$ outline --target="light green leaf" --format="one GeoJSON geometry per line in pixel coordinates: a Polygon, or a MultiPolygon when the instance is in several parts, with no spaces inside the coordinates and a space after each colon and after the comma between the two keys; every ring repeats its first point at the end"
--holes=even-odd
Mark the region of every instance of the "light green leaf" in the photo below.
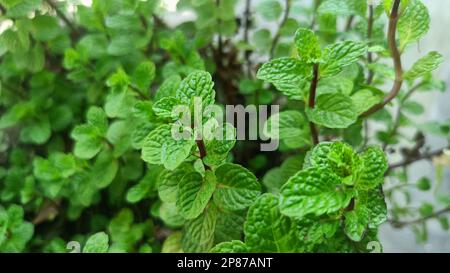
{"type": "Polygon", "coordinates": [[[249,247],[244,243],[242,241],[236,240],[232,240],[234,241],[227,242],[223,242],[213,247],[210,251],[212,253],[249,253],[250,251],[249,247]]]}
{"type": "Polygon", "coordinates": [[[132,82],[141,90],[147,95],[149,92],[149,88],[155,77],[156,70],[155,65],[153,62],[149,61],[145,61],[138,65],[133,74],[132,78],[132,82]]]}
{"type": "Polygon", "coordinates": [[[317,124],[330,128],[346,128],[355,122],[356,122],[358,116],[356,111],[353,105],[350,97],[340,93],[333,94],[329,93],[320,95],[316,99],[316,104],[314,109],[308,108],[305,110],[309,120],[317,124]]]}
{"type": "Polygon", "coordinates": [[[106,152],[102,152],[98,155],[90,173],[90,177],[92,184],[97,186],[99,188],[104,188],[108,186],[113,180],[116,176],[118,169],[118,163],[116,159],[112,155],[110,152],[104,151],[106,152]]]}
{"type": "Polygon", "coordinates": [[[188,75],[180,84],[176,93],[176,98],[186,105],[191,105],[191,101],[194,97],[198,97],[202,99],[202,105],[207,106],[213,104],[215,100],[215,92],[213,89],[214,84],[212,80],[211,76],[208,72],[202,71],[195,71],[188,75]]]}
{"type": "Polygon", "coordinates": [[[167,124],[164,124],[151,131],[145,139],[143,144],[142,151],[142,159],[148,163],[157,165],[162,163],[161,157],[161,153],[162,147],[166,140],[172,137],[171,132],[171,126],[167,124]]]}
{"type": "Polygon", "coordinates": [[[297,240],[296,225],[291,219],[281,214],[279,210],[279,198],[272,194],[262,194],[249,209],[246,222],[244,228],[246,245],[250,247],[253,252],[296,252],[297,246],[300,242],[297,240]]]}
{"type": "Polygon", "coordinates": [[[172,170],[176,169],[191,153],[192,148],[195,144],[195,140],[193,138],[192,133],[187,140],[183,139],[177,140],[172,137],[172,135],[167,139],[166,139],[161,148],[161,161],[166,169],[172,170]]]}
{"type": "Polygon", "coordinates": [[[277,89],[289,97],[292,97],[296,99],[302,99],[302,93],[301,88],[304,84],[304,80],[308,78],[312,73],[312,69],[311,65],[306,64],[297,59],[285,57],[283,58],[275,59],[270,61],[266,63],[258,70],[257,74],[257,78],[268,82],[273,84],[277,89]]]}
{"type": "Polygon", "coordinates": [[[308,63],[315,63],[319,61],[322,55],[322,51],[318,41],[318,37],[314,33],[313,31],[308,29],[301,28],[296,31],[295,36],[295,42],[297,49],[297,51],[301,59],[302,60],[308,63]]]}
{"type": "Polygon", "coordinates": [[[184,175],[188,173],[193,172],[193,167],[189,164],[183,164],[174,170],[170,170],[164,169],[159,176],[158,181],[158,191],[160,199],[164,202],[175,203],[177,199],[178,193],[178,186],[184,175]]]}
{"type": "Polygon", "coordinates": [[[108,252],[109,244],[109,238],[107,234],[103,232],[99,232],[89,237],[83,249],[83,253],[104,253],[108,252]]]}
{"type": "Polygon", "coordinates": [[[438,67],[444,60],[443,56],[439,53],[435,51],[432,51],[425,56],[421,58],[415,63],[411,69],[404,74],[404,78],[408,80],[413,80],[420,77],[425,75],[430,72],[438,68],[438,67]]]}
{"type": "Polygon", "coordinates": [[[216,169],[215,173],[217,182],[216,190],[214,194],[214,201],[217,206],[222,209],[234,211],[243,209],[251,205],[261,193],[261,187],[255,176],[250,171],[239,165],[229,163],[225,163],[216,169]]]}
{"type": "Polygon", "coordinates": [[[182,241],[182,249],[186,252],[208,252],[213,245],[214,238],[214,234],[217,218],[217,209],[213,205],[209,205],[203,212],[202,214],[195,219],[189,221],[185,224],[183,236],[182,241]]]}
{"type": "Polygon", "coordinates": [[[270,21],[274,21],[278,19],[279,18],[281,14],[283,9],[279,1],[273,0],[263,0],[257,5],[256,10],[263,18],[270,21]]]}
{"type": "Polygon", "coordinates": [[[381,102],[381,101],[383,97],[379,94],[375,94],[372,90],[366,89],[361,89],[354,93],[351,97],[352,102],[354,106],[355,111],[358,116],[370,109],[373,106],[381,102]]]}
{"type": "Polygon", "coordinates": [[[359,180],[356,186],[365,189],[371,189],[376,187],[383,183],[384,179],[384,175],[388,168],[388,164],[387,159],[385,154],[381,148],[377,146],[369,146],[361,155],[363,166],[362,172],[359,180]]]}
{"type": "Polygon", "coordinates": [[[408,5],[405,10],[401,15],[398,21],[397,27],[398,29],[400,41],[400,50],[404,50],[405,46],[418,40],[424,35],[428,32],[429,27],[430,23],[430,19],[427,7],[419,0],[410,0],[408,5]]]}
{"type": "Polygon", "coordinates": [[[202,214],[206,206],[211,198],[216,186],[214,174],[208,171],[205,175],[204,179],[199,173],[195,172],[184,175],[179,184],[178,196],[176,205],[180,213],[184,218],[188,219],[192,219],[196,218],[201,214],[202,214]]]}
{"type": "Polygon", "coordinates": [[[181,101],[174,97],[168,96],[170,97],[164,97],[154,103],[152,108],[155,114],[160,117],[174,120],[178,119],[178,117],[173,115],[173,111],[174,107],[181,105],[181,101]]]}
{"type": "Polygon", "coordinates": [[[352,191],[344,190],[341,178],[326,168],[320,167],[313,167],[300,171],[288,180],[281,190],[281,195],[280,210],[285,215],[293,217],[302,217],[308,214],[320,215],[334,212],[347,206],[353,194],[352,191]]]}
{"type": "Polygon", "coordinates": [[[342,71],[344,67],[352,64],[358,61],[360,57],[366,54],[368,48],[366,44],[358,42],[350,41],[344,41],[327,46],[324,50],[323,57],[325,63],[320,66],[320,73],[319,71],[321,77],[330,77],[335,75],[342,71]]]}

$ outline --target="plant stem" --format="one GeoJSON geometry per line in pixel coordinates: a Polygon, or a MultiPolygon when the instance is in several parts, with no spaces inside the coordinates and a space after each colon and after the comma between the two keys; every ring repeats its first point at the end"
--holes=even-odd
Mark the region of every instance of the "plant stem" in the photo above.
{"type": "MultiPolygon", "coordinates": [[[[319,66],[318,64],[314,64],[313,69],[313,78],[311,82],[309,96],[309,100],[308,107],[312,110],[315,106],[315,102],[316,92],[318,81],[318,74],[319,66]]],[[[311,132],[313,143],[316,146],[319,142],[318,135],[318,131],[316,125],[312,122],[310,120],[309,125],[311,132]]]]}
{"type": "Polygon", "coordinates": [[[350,30],[352,26],[355,16],[353,15],[349,16],[349,17],[346,23],[345,30],[346,32],[350,30]]]}
{"type": "Polygon", "coordinates": [[[310,27],[313,31],[317,20],[317,18],[316,14],[319,6],[320,6],[321,2],[321,0],[314,0],[313,11],[313,15],[310,27]]]}
{"type": "MultiPolygon", "coordinates": [[[[249,41],[249,32],[251,24],[251,10],[250,12],[251,4],[251,0],[246,0],[244,15],[245,20],[244,23],[244,41],[247,45],[249,41]]],[[[250,61],[251,50],[246,49],[244,53],[245,62],[246,66],[246,73],[249,78],[251,75],[251,65],[252,67],[251,60],[250,61]]]]}
{"type": "Polygon", "coordinates": [[[394,65],[395,73],[395,78],[394,83],[389,94],[385,97],[381,103],[375,105],[366,112],[361,115],[364,117],[366,117],[376,112],[381,109],[395,98],[398,94],[401,88],[403,81],[403,73],[400,52],[396,44],[396,34],[398,18],[398,13],[400,4],[400,0],[395,0],[392,9],[389,20],[388,35],[388,42],[392,57],[394,65]]]}
{"type": "Polygon", "coordinates": [[[56,13],[64,22],[71,30],[74,34],[78,35],[78,31],[74,24],[71,22],[63,12],[59,10],[58,6],[51,0],[44,0],[51,8],[55,10],[56,13]]]}
{"type": "Polygon", "coordinates": [[[433,213],[433,214],[420,218],[413,220],[407,221],[403,221],[391,220],[389,221],[393,227],[398,228],[404,227],[404,226],[413,224],[417,224],[422,223],[430,219],[435,218],[436,218],[442,215],[450,212],[450,207],[448,207],[443,209],[442,209],[433,213]]]}
{"type": "Polygon", "coordinates": [[[422,160],[431,159],[434,157],[441,155],[444,151],[445,150],[449,148],[447,147],[434,151],[422,154],[414,157],[408,158],[400,162],[396,163],[390,165],[388,170],[386,173],[386,175],[391,171],[394,169],[402,167],[405,167],[415,162],[422,160]]]}
{"type": "Polygon", "coordinates": [[[284,12],[283,17],[279,25],[277,32],[272,41],[272,42],[269,53],[269,59],[272,59],[274,55],[274,52],[280,38],[281,34],[281,30],[284,25],[286,22],[289,16],[291,3],[290,4],[290,0],[285,0],[285,8],[284,12]]]}
{"type": "MultiPolygon", "coordinates": [[[[414,92],[422,86],[423,82],[421,82],[412,87],[400,101],[400,103],[396,112],[396,115],[393,126],[388,135],[389,138],[395,136],[400,126],[401,118],[401,114],[402,108],[404,104],[414,92]]],[[[383,144],[383,150],[386,150],[388,143],[386,142],[384,143],[383,144]]]]}
{"type": "MultiPolygon", "coordinates": [[[[373,31],[374,11],[373,6],[371,3],[369,6],[369,16],[368,20],[367,37],[370,44],[372,36],[373,31]]],[[[374,73],[370,68],[369,71],[368,77],[366,82],[369,86],[372,82],[374,77],[374,73]]],[[[374,63],[373,62],[373,56],[372,52],[368,52],[367,55],[367,60],[368,64],[374,63]]]]}
{"type": "MultiPolygon", "coordinates": [[[[198,139],[200,140],[196,140],[196,143],[200,153],[200,158],[203,162],[203,160],[206,156],[207,155],[205,145],[203,139],[198,139]]],[[[206,170],[210,170],[210,167],[208,165],[204,164],[204,166],[206,170]]]]}

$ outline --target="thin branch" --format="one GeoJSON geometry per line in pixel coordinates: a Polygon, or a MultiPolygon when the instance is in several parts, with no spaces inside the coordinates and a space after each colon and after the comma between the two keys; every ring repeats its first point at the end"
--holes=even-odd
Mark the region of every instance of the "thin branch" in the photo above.
{"type": "MultiPolygon", "coordinates": [[[[395,119],[392,128],[388,134],[388,138],[395,136],[400,126],[401,118],[402,106],[403,108],[404,104],[409,98],[412,94],[422,86],[423,82],[420,82],[411,88],[406,94],[400,101],[400,103],[397,109],[395,119]]],[[[386,142],[384,143],[383,144],[383,150],[386,150],[388,143],[386,142]]]]}
{"type": "Polygon", "coordinates": [[[320,7],[321,1],[322,0],[314,0],[313,13],[312,21],[311,22],[310,27],[313,31],[315,26],[317,19],[317,15],[316,15],[319,5],[320,7]]]}
{"type": "MultiPolygon", "coordinates": [[[[314,64],[313,69],[313,78],[310,85],[309,100],[308,107],[312,109],[315,107],[315,102],[316,92],[318,81],[318,74],[319,66],[318,64],[314,64]]],[[[311,121],[310,120],[309,125],[311,132],[313,143],[316,146],[319,142],[318,135],[318,131],[316,125],[311,121]]]]}
{"type": "Polygon", "coordinates": [[[356,15],[352,15],[350,16],[349,16],[346,23],[345,30],[346,32],[350,30],[352,26],[355,16],[356,15]]]}
{"type": "MultiPolygon", "coordinates": [[[[200,158],[203,162],[203,160],[206,156],[207,155],[205,145],[203,139],[198,139],[200,140],[196,140],[196,143],[200,153],[200,158]]],[[[210,167],[208,165],[204,164],[204,166],[206,170],[210,170],[210,167]]]]}
{"type": "Polygon", "coordinates": [[[425,160],[429,160],[433,158],[434,157],[441,155],[444,151],[445,150],[449,148],[450,147],[446,147],[441,149],[416,156],[410,158],[406,158],[406,159],[400,162],[396,163],[390,165],[388,171],[385,173],[387,174],[391,171],[397,168],[404,167],[408,166],[409,165],[418,161],[425,160]]]}
{"type": "MultiPolygon", "coordinates": [[[[373,30],[374,13],[374,9],[372,4],[370,4],[369,7],[369,16],[368,21],[367,36],[369,43],[371,42],[373,30]]],[[[373,70],[369,69],[369,72],[368,77],[366,82],[368,86],[369,85],[373,82],[374,74],[373,70]]],[[[367,54],[367,60],[368,64],[374,63],[373,62],[373,53],[369,51],[367,54]]]]}
{"type": "Polygon", "coordinates": [[[430,219],[437,218],[442,215],[450,212],[450,207],[448,207],[443,209],[442,209],[433,213],[433,214],[420,218],[414,220],[406,221],[389,220],[389,222],[392,226],[396,228],[400,228],[406,226],[406,225],[419,224],[424,222],[430,219]]]}
{"type": "MultiPolygon", "coordinates": [[[[251,4],[251,0],[246,0],[244,15],[245,20],[244,21],[244,41],[247,45],[249,42],[249,32],[251,24],[251,10],[250,12],[251,4]]],[[[246,73],[249,78],[251,75],[251,66],[252,66],[250,58],[251,52],[252,51],[248,49],[244,51],[244,55],[246,66],[246,73]]]]}
{"type": "Polygon", "coordinates": [[[376,112],[381,109],[395,98],[398,94],[401,88],[403,81],[403,74],[400,51],[397,46],[396,41],[396,34],[398,18],[398,13],[400,4],[400,0],[395,0],[392,9],[389,20],[388,35],[388,42],[392,57],[394,65],[395,73],[395,78],[394,83],[389,94],[385,97],[381,103],[375,105],[366,112],[361,115],[364,117],[366,117],[376,112]]]}
{"type": "Polygon", "coordinates": [[[269,55],[270,59],[272,59],[274,54],[275,49],[277,45],[281,35],[281,30],[284,25],[286,22],[289,16],[291,5],[290,0],[285,0],[285,8],[284,12],[283,17],[280,23],[276,34],[272,41],[271,47],[270,48],[269,55]]]}
{"type": "MultiPolygon", "coordinates": [[[[218,16],[217,23],[219,28],[218,41],[218,51],[220,60],[223,52],[223,47],[222,30],[222,20],[218,16]]],[[[219,8],[221,4],[221,0],[216,0],[216,7],[219,8]]]]}
{"type": "Polygon", "coordinates": [[[71,30],[73,33],[78,34],[78,31],[74,24],[71,22],[63,12],[59,10],[58,6],[51,0],[44,0],[51,8],[55,10],[56,13],[64,22],[71,30]]]}

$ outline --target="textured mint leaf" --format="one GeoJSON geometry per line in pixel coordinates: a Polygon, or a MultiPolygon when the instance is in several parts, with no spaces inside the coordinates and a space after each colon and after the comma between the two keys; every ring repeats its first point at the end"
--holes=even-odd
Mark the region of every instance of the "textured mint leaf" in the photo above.
{"type": "Polygon", "coordinates": [[[95,127],[100,135],[105,135],[106,132],[108,128],[108,121],[105,113],[102,108],[94,106],[90,108],[89,109],[87,115],[87,123],[95,127]]]}
{"type": "Polygon", "coordinates": [[[193,172],[192,166],[188,164],[183,164],[174,170],[168,170],[166,169],[161,172],[158,179],[158,193],[160,198],[163,202],[167,202],[172,203],[176,202],[178,194],[178,185],[185,174],[193,172]]]}
{"type": "Polygon", "coordinates": [[[400,48],[401,50],[405,48],[405,46],[418,40],[428,32],[430,21],[429,13],[427,7],[419,0],[410,0],[406,8],[399,18],[397,26],[399,34],[400,42],[400,48]]]}
{"type": "Polygon", "coordinates": [[[35,176],[39,179],[46,180],[55,180],[67,178],[74,174],[77,170],[77,163],[73,155],[69,154],[56,153],[52,153],[47,160],[39,157],[35,158],[33,162],[33,172],[35,176]]]}
{"type": "Polygon", "coordinates": [[[378,186],[383,183],[384,179],[384,175],[388,168],[388,164],[387,159],[385,154],[381,148],[377,146],[369,146],[361,155],[362,162],[363,166],[362,173],[360,174],[360,178],[356,186],[365,189],[369,189],[374,188],[378,186]]]}
{"type": "Polygon", "coordinates": [[[192,148],[195,144],[195,139],[194,141],[192,134],[189,139],[185,140],[185,139],[176,140],[171,136],[165,141],[161,148],[161,161],[166,169],[172,170],[176,169],[191,153],[192,148]]]}
{"type": "Polygon", "coordinates": [[[354,85],[353,80],[349,79],[347,75],[337,75],[339,76],[330,77],[321,79],[318,83],[316,94],[318,95],[326,93],[336,93],[338,92],[347,95],[351,95],[352,91],[353,91],[354,85]]]}
{"type": "Polygon", "coordinates": [[[344,189],[341,178],[326,168],[318,167],[313,167],[300,171],[288,180],[281,190],[281,197],[280,210],[285,215],[293,217],[302,217],[308,214],[320,215],[334,212],[347,206],[353,194],[352,191],[344,189]]]}
{"type": "Polygon", "coordinates": [[[103,141],[102,137],[99,133],[98,129],[94,126],[90,124],[82,124],[84,125],[79,125],[74,128],[71,134],[71,136],[75,141],[74,153],[77,157],[85,159],[89,159],[93,157],[101,150],[103,141]]]}
{"type": "Polygon", "coordinates": [[[188,219],[192,219],[196,218],[201,214],[202,214],[206,206],[211,198],[214,191],[216,187],[216,183],[215,179],[214,174],[208,171],[203,178],[199,173],[195,172],[184,175],[179,184],[178,195],[176,205],[180,213],[184,218],[188,219]]]}
{"type": "Polygon", "coordinates": [[[351,41],[344,41],[328,46],[324,49],[323,58],[325,63],[320,66],[320,73],[321,77],[330,77],[335,75],[342,71],[343,68],[354,63],[358,61],[360,57],[366,54],[367,50],[367,45],[363,43],[351,41]]]}
{"type": "Polygon", "coordinates": [[[237,240],[241,239],[243,234],[243,229],[244,223],[246,219],[247,212],[246,210],[236,211],[232,212],[224,210],[218,210],[214,239],[215,244],[222,242],[228,241],[237,240]]]}
{"type": "Polygon", "coordinates": [[[212,253],[249,253],[250,251],[249,247],[244,243],[242,241],[236,240],[232,240],[234,241],[227,242],[223,242],[213,247],[210,251],[212,253]]]}
{"type": "Polygon", "coordinates": [[[296,231],[296,224],[289,218],[281,214],[279,210],[279,198],[272,194],[262,194],[249,209],[244,228],[246,245],[250,247],[253,252],[296,252],[298,242],[296,231]]]}
{"type": "Polygon", "coordinates": [[[155,77],[155,72],[156,68],[154,63],[150,61],[145,61],[138,65],[135,70],[132,76],[132,81],[138,88],[144,92],[144,94],[148,94],[150,86],[153,81],[155,77]]]}
{"type": "Polygon", "coordinates": [[[360,205],[357,203],[352,211],[344,213],[345,221],[345,232],[351,240],[359,242],[362,238],[369,222],[369,213],[367,207],[363,205],[360,205]]]}
{"type": "Polygon", "coordinates": [[[99,232],[89,237],[83,249],[83,253],[104,253],[108,252],[109,244],[109,238],[107,234],[103,232],[99,232]]]}
{"type": "Polygon", "coordinates": [[[223,163],[234,146],[236,142],[236,130],[231,124],[227,123],[223,124],[223,126],[218,126],[216,119],[212,119],[204,125],[203,135],[205,146],[207,156],[203,160],[204,163],[213,166],[217,166],[223,163]],[[206,127],[209,128],[211,129],[207,131],[206,127]],[[212,125],[210,121],[214,121],[212,125]],[[211,124],[211,126],[207,127],[207,126],[211,124]]]}
{"type": "Polygon", "coordinates": [[[165,118],[176,120],[178,117],[173,115],[172,112],[174,107],[181,105],[181,103],[177,98],[173,97],[164,97],[154,103],[152,108],[155,114],[160,117],[165,118]]]}
{"type": "Polygon", "coordinates": [[[420,77],[425,75],[430,72],[438,68],[438,66],[444,61],[443,56],[439,53],[435,51],[432,51],[425,56],[421,58],[417,61],[416,62],[411,69],[404,74],[404,78],[408,80],[413,80],[420,77]]]}
{"type": "Polygon", "coordinates": [[[310,65],[304,63],[299,60],[293,58],[283,57],[284,58],[275,59],[263,64],[261,68],[257,71],[257,78],[268,82],[273,84],[277,89],[286,95],[291,98],[300,99],[302,98],[301,89],[300,87],[304,84],[303,81],[309,77],[312,73],[312,69],[310,65]]]}
{"type": "Polygon", "coordinates": [[[214,203],[220,208],[233,211],[244,209],[252,204],[261,193],[261,186],[254,175],[250,171],[239,165],[229,163],[225,163],[216,169],[215,173],[217,181],[217,188],[214,194],[214,203]]]}
{"type": "Polygon", "coordinates": [[[195,219],[189,221],[185,224],[182,241],[182,249],[186,252],[208,252],[213,245],[214,241],[214,234],[217,218],[217,210],[211,203],[204,211],[202,214],[195,219]]]}
{"type": "Polygon", "coordinates": [[[106,100],[104,107],[106,113],[108,117],[113,118],[125,118],[129,117],[133,108],[137,101],[133,94],[130,92],[119,90],[113,90],[107,95],[106,100]]]}
{"type": "Polygon", "coordinates": [[[167,124],[158,127],[149,133],[145,139],[142,148],[142,159],[148,163],[157,165],[162,163],[161,157],[161,153],[162,147],[166,139],[172,138],[171,131],[171,126],[167,124]]]}
{"type": "Polygon", "coordinates": [[[159,216],[164,223],[166,225],[172,228],[178,228],[182,226],[186,221],[180,214],[177,208],[175,203],[169,203],[163,202],[159,208],[159,216]]]}
{"type": "Polygon", "coordinates": [[[292,110],[287,110],[289,111],[284,111],[271,116],[266,122],[264,126],[264,134],[268,137],[275,139],[287,140],[288,139],[293,139],[297,140],[301,144],[308,144],[310,136],[309,135],[309,131],[305,126],[307,123],[304,116],[298,111],[292,110]]]}
{"type": "Polygon", "coordinates": [[[298,239],[302,242],[299,249],[303,252],[312,252],[315,250],[315,246],[328,243],[329,240],[333,238],[340,226],[340,221],[336,220],[323,219],[319,218],[303,218],[297,221],[296,221],[298,232],[298,239]]]}
{"type": "Polygon", "coordinates": [[[174,97],[176,96],[176,92],[182,80],[180,76],[176,75],[172,75],[164,80],[165,81],[161,84],[156,92],[154,100],[157,101],[165,97],[174,97]]]}
{"type": "Polygon", "coordinates": [[[354,106],[350,97],[340,93],[333,94],[331,93],[319,95],[316,99],[316,104],[314,109],[308,108],[307,107],[306,112],[308,119],[316,124],[324,126],[330,128],[346,128],[352,124],[357,120],[358,116],[354,106]]]}
{"type": "Polygon", "coordinates": [[[33,235],[34,231],[34,227],[31,223],[24,221],[24,211],[22,207],[17,205],[12,204],[6,209],[0,205],[0,252],[7,253],[16,253],[21,252],[25,249],[26,245],[33,235]]]}
{"type": "Polygon", "coordinates": [[[382,98],[383,98],[381,94],[377,94],[371,90],[367,89],[362,89],[357,91],[350,97],[354,106],[355,111],[358,116],[370,109],[373,106],[381,102],[382,98]]]}
{"type": "Polygon", "coordinates": [[[296,31],[295,36],[295,43],[297,50],[297,52],[302,60],[308,63],[315,63],[319,61],[322,55],[322,51],[318,41],[318,37],[314,33],[313,31],[308,29],[301,28],[296,31]]]}
{"type": "Polygon", "coordinates": [[[213,89],[214,84],[212,80],[211,76],[208,72],[202,71],[196,71],[188,75],[180,84],[176,92],[176,98],[186,105],[191,105],[191,100],[195,97],[200,97],[202,100],[202,105],[206,106],[214,104],[215,98],[215,92],[213,89]]]}
{"type": "Polygon", "coordinates": [[[117,120],[110,125],[106,134],[106,137],[109,142],[114,145],[114,157],[118,157],[122,155],[129,150],[131,146],[132,138],[132,133],[135,125],[133,120],[117,120]]]}
{"type": "Polygon", "coordinates": [[[384,196],[381,191],[380,189],[372,189],[374,190],[370,190],[367,194],[367,206],[369,213],[369,228],[373,228],[374,229],[376,228],[387,220],[387,207],[384,196]]]}

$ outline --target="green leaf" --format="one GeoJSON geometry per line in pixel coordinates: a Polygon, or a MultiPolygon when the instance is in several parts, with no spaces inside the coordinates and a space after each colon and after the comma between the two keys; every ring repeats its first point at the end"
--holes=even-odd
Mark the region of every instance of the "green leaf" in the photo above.
{"type": "Polygon", "coordinates": [[[134,125],[132,120],[117,120],[110,125],[107,132],[106,137],[109,142],[114,145],[114,157],[118,157],[124,154],[130,148],[132,140],[132,134],[134,125]]]}
{"type": "Polygon", "coordinates": [[[250,251],[249,247],[244,243],[242,241],[236,240],[232,240],[234,241],[227,242],[223,242],[213,247],[210,251],[212,253],[249,253],[250,251]]]}
{"type": "Polygon", "coordinates": [[[151,166],[151,167],[145,176],[134,186],[129,189],[126,195],[126,200],[131,203],[136,203],[147,197],[156,187],[159,173],[160,175],[161,168],[157,166],[151,166]]]}
{"type": "Polygon", "coordinates": [[[381,94],[377,94],[371,90],[369,89],[361,89],[354,93],[351,97],[354,108],[358,116],[370,109],[373,106],[381,102],[381,101],[383,97],[381,94]]]}
{"type": "Polygon", "coordinates": [[[301,59],[302,60],[308,63],[315,63],[319,61],[322,55],[322,51],[318,41],[318,37],[314,33],[313,31],[308,29],[301,28],[296,31],[295,36],[295,42],[297,49],[297,51],[301,59]]]}
{"type": "Polygon", "coordinates": [[[89,237],[83,249],[83,253],[104,253],[108,252],[109,244],[109,239],[108,235],[104,232],[99,232],[89,237]]]}
{"type": "Polygon", "coordinates": [[[369,220],[369,214],[367,209],[365,206],[361,206],[357,203],[352,211],[344,213],[345,219],[345,232],[350,239],[354,241],[361,241],[368,224],[369,220]]]}
{"type": "Polygon", "coordinates": [[[327,46],[324,50],[323,57],[325,63],[320,66],[320,73],[319,71],[321,77],[330,77],[335,75],[342,71],[343,68],[354,63],[358,61],[360,57],[366,54],[368,48],[366,44],[358,42],[350,41],[344,41],[327,46]]]}
{"type": "Polygon", "coordinates": [[[377,146],[369,146],[361,155],[363,166],[362,172],[359,180],[356,186],[361,188],[368,189],[374,188],[378,186],[383,183],[384,179],[384,175],[388,168],[388,164],[387,159],[385,154],[381,148],[377,146]]]}
{"type": "Polygon", "coordinates": [[[217,209],[213,205],[209,205],[203,212],[202,214],[195,219],[189,221],[185,224],[183,236],[182,241],[182,249],[186,252],[208,252],[213,245],[214,238],[214,234],[217,218],[217,209]]]}
{"type": "Polygon", "coordinates": [[[174,232],[168,236],[164,242],[162,246],[161,253],[181,253],[183,252],[181,244],[182,234],[181,232],[174,232]]]}
{"type": "Polygon", "coordinates": [[[278,19],[281,15],[283,9],[281,5],[278,1],[274,0],[263,0],[257,5],[256,10],[263,18],[269,21],[274,21],[278,19]]]}
{"type": "Polygon", "coordinates": [[[366,1],[354,0],[326,0],[321,3],[319,7],[317,12],[320,14],[331,14],[343,16],[355,16],[353,15],[365,16],[366,10],[366,1]]]}
{"type": "Polygon", "coordinates": [[[198,97],[202,99],[202,104],[204,107],[209,105],[214,104],[215,98],[215,92],[213,89],[214,84],[212,80],[211,76],[208,72],[202,71],[196,71],[188,75],[180,84],[176,93],[176,98],[186,105],[190,105],[192,104],[191,100],[195,97],[198,97]]]}
{"type": "Polygon", "coordinates": [[[284,111],[271,116],[267,121],[264,126],[264,134],[269,137],[273,139],[279,139],[283,140],[288,139],[295,139],[300,142],[305,144],[309,143],[309,131],[305,127],[307,122],[302,114],[298,111],[292,110],[287,110],[289,111],[284,111]]]}
{"type": "Polygon", "coordinates": [[[296,99],[302,99],[302,93],[301,88],[303,85],[303,81],[309,77],[313,73],[310,65],[304,63],[297,59],[284,57],[284,58],[275,59],[270,61],[266,63],[258,70],[257,74],[257,78],[268,82],[273,84],[277,89],[289,97],[292,97],[296,99]]]}
{"type": "Polygon", "coordinates": [[[166,169],[172,170],[176,169],[191,153],[192,148],[195,144],[195,139],[194,141],[193,137],[191,133],[188,140],[182,139],[178,140],[174,139],[172,135],[167,139],[166,139],[161,148],[161,161],[166,169]]]}
{"type": "Polygon", "coordinates": [[[49,139],[51,135],[51,127],[48,118],[43,118],[38,120],[34,120],[28,124],[24,127],[22,129],[20,133],[20,139],[24,142],[29,143],[42,144],[46,143],[49,139]]]}
{"type": "Polygon", "coordinates": [[[174,170],[166,170],[168,169],[163,170],[159,176],[158,181],[158,192],[160,199],[164,202],[175,203],[177,199],[178,193],[178,186],[184,175],[193,171],[192,165],[187,164],[183,164],[174,170]]]}
{"type": "Polygon", "coordinates": [[[154,103],[152,108],[155,114],[160,117],[162,118],[166,118],[174,120],[177,120],[179,117],[173,114],[173,111],[175,107],[181,105],[181,101],[174,97],[164,97],[154,103]]]}
{"type": "Polygon", "coordinates": [[[431,184],[429,179],[427,177],[423,177],[417,181],[416,185],[419,190],[423,191],[427,191],[431,188],[431,184]]]}
{"type": "Polygon", "coordinates": [[[352,191],[344,189],[341,178],[326,168],[320,167],[313,167],[300,171],[288,180],[281,190],[281,194],[280,211],[285,215],[293,217],[302,217],[308,214],[313,214],[317,216],[328,213],[334,212],[348,205],[353,194],[352,191]]]}
{"type": "Polygon", "coordinates": [[[356,111],[353,105],[350,97],[340,93],[333,94],[329,93],[320,95],[316,99],[316,104],[314,109],[308,108],[307,107],[306,112],[308,119],[316,124],[324,126],[330,128],[346,128],[352,124],[357,120],[358,116],[356,111]]]}
{"type": "Polygon", "coordinates": [[[142,151],[142,159],[148,163],[157,165],[162,163],[161,157],[161,153],[162,147],[165,142],[165,140],[172,137],[171,132],[171,126],[167,124],[164,124],[151,131],[145,139],[143,144],[142,151]]]}
{"type": "Polygon", "coordinates": [[[291,219],[281,214],[279,210],[279,198],[272,194],[262,194],[250,208],[248,212],[247,220],[244,227],[246,244],[250,247],[253,252],[296,252],[298,243],[296,231],[296,225],[291,220],[291,219]]]}
{"type": "Polygon", "coordinates": [[[223,163],[226,159],[229,153],[234,146],[236,141],[236,130],[231,124],[227,123],[220,127],[215,119],[211,119],[203,126],[203,137],[205,145],[206,152],[206,156],[203,160],[204,163],[213,166],[217,166],[223,163]]]}
{"type": "Polygon", "coordinates": [[[411,69],[404,74],[404,78],[408,80],[413,80],[425,75],[430,72],[438,68],[438,66],[442,63],[444,59],[442,55],[436,51],[432,51],[417,61],[416,62],[411,69]]]}
{"type": "Polygon", "coordinates": [[[149,61],[145,61],[138,65],[134,72],[132,77],[132,81],[138,88],[144,92],[144,94],[148,94],[150,86],[153,81],[155,77],[156,70],[155,65],[153,62],[149,61]]]}
{"type": "Polygon", "coordinates": [[[418,40],[424,35],[428,32],[429,27],[430,23],[430,19],[427,7],[419,0],[410,0],[408,5],[405,10],[401,15],[398,21],[397,27],[398,29],[400,41],[400,50],[404,50],[405,46],[418,40]]]}
{"type": "Polygon", "coordinates": [[[117,161],[110,152],[104,151],[106,152],[102,152],[98,155],[90,173],[91,177],[92,184],[96,185],[99,188],[104,188],[108,186],[113,180],[116,176],[119,166],[117,161]]]}
{"type": "Polygon", "coordinates": [[[229,163],[225,163],[216,169],[215,173],[217,182],[216,189],[213,199],[216,205],[220,208],[232,211],[241,210],[251,205],[261,193],[261,187],[255,176],[250,171],[239,165],[229,163]]]}
{"type": "Polygon", "coordinates": [[[211,198],[214,191],[216,187],[216,183],[214,175],[209,170],[206,174],[204,179],[199,173],[195,172],[187,174],[180,180],[177,201],[176,205],[180,213],[184,218],[188,219],[192,219],[196,218],[201,214],[202,214],[206,206],[211,198]]]}

